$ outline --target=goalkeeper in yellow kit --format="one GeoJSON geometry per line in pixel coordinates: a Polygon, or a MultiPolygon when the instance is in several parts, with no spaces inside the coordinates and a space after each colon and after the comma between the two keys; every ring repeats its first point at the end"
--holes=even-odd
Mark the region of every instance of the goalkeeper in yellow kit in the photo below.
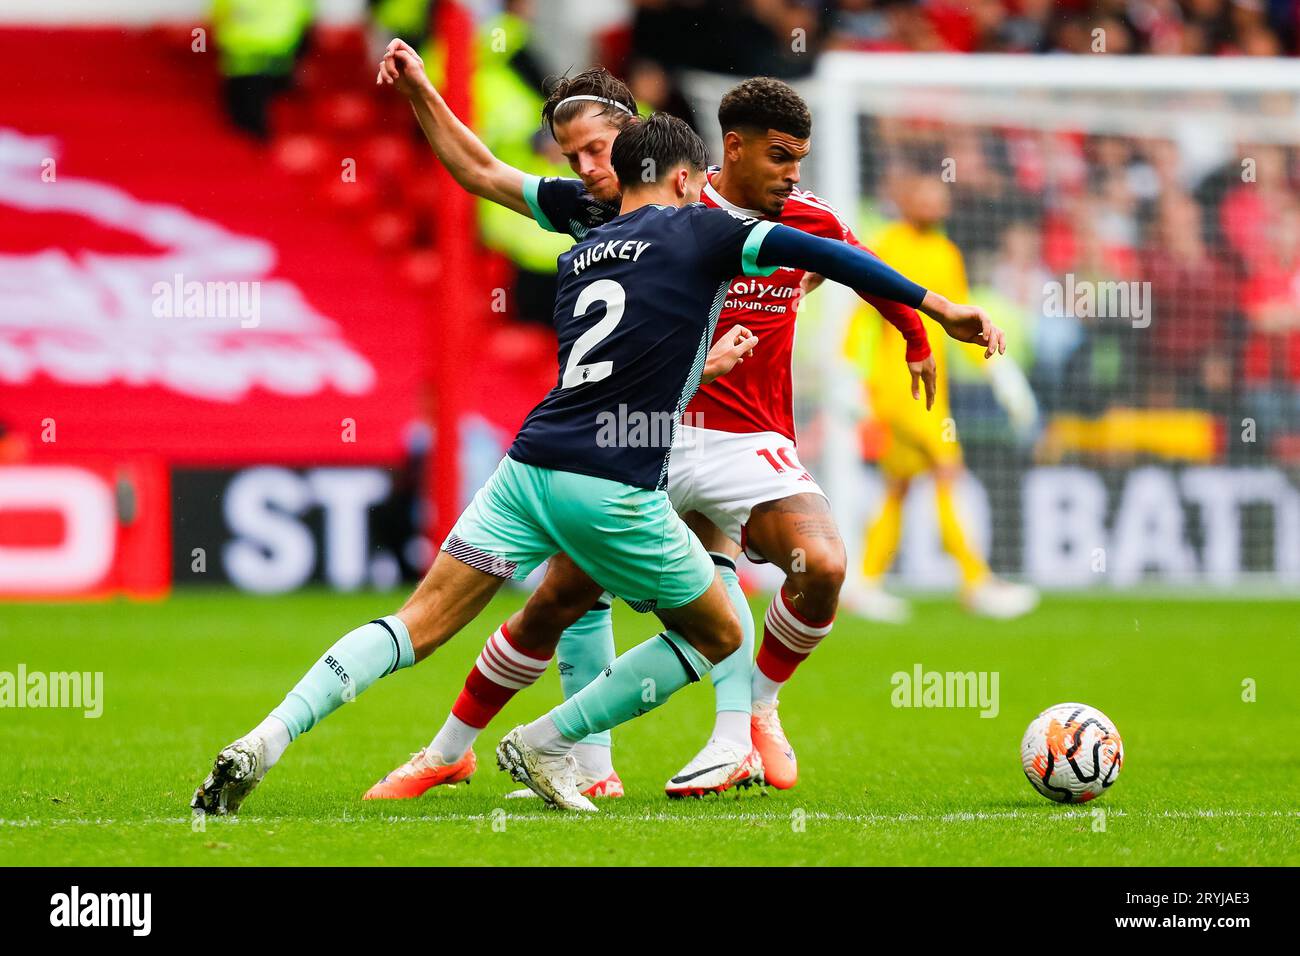
{"type": "MultiPolygon", "coordinates": [[[[937,394],[932,410],[910,399],[901,337],[879,334],[883,318],[868,306],[853,316],[847,347],[867,373],[867,396],[871,415],[885,439],[878,464],[887,485],[884,499],[866,531],[861,581],[846,583],[840,598],[844,606],[870,619],[901,624],[909,615],[908,603],[884,590],[881,583],[895,556],[901,535],[903,506],[911,481],[928,473],[934,480],[938,524],[943,547],[955,560],[960,571],[963,603],[974,613],[1005,619],[1022,615],[1036,607],[1038,596],[1032,588],[998,580],[971,543],[953,489],[963,470],[962,454],[949,404],[947,362],[966,359],[956,352],[973,347],[946,342],[943,334],[929,336],[936,367],[937,394]]],[[[962,253],[941,229],[949,208],[947,187],[932,175],[909,174],[900,178],[897,198],[901,220],[886,227],[870,244],[880,257],[953,301],[967,301],[969,296],[962,253]]],[[[1022,372],[1007,355],[986,363],[995,394],[1015,423],[1024,424],[1038,413],[1022,372]]]]}

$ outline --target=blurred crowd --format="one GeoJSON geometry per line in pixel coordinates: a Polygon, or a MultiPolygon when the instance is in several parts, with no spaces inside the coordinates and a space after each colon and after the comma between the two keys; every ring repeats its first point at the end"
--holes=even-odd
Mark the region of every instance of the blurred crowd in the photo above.
{"type": "Polygon", "coordinates": [[[1300,49],[1300,5],[1293,0],[829,0],[736,0],[704,3],[699,0],[637,0],[630,20],[635,49],[671,68],[683,66],[733,73],[802,76],[812,67],[801,52],[840,49],[875,51],[1164,54],[1169,55],[1295,55],[1300,49]]]}
{"type": "Polygon", "coordinates": [[[948,52],[1161,54],[1166,55],[1295,55],[1300,5],[1293,0],[933,0],[924,3],[905,0],[838,0],[827,18],[827,46],[846,49],[948,52]]]}
{"type": "MultiPolygon", "coordinates": [[[[589,8],[614,22],[591,37],[591,58],[628,78],[654,106],[684,105],[673,79],[684,68],[742,76],[769,75],[793,80],[811,74],[818,53],[831,49],[874,51],[1286,56],[1300,53],[1300,0],[606,0],[593,0],[589,8]]],[[[286,87],[296,62],[309,47],[315,0],[213,0],[212,10],[232,118],[258,135],[266,135],[264,103],[286,87]]],[[[366,0],[376,30],[419,44],[429,38],[440,0],[366,0]]],[[[506,17],[528,25],[537,13],[535,0],[467,0],[461,4],[487,22],[506,17]]],[[[546,36],[527,36],[512,54],[512,66],[525,82],[540,88],[546,74],[535,48],[548,46],[546,36]]]]}
{"type": "MultiPolygon", "coordinates": [[[[1167,139],[1085,135],[877,120],[864,138],[872,143],[864,219],[899,217],[943,227],[964,254],[974,297],[1021,340],[1017,358],[1028,372],[1044,410],[1096,416],[1114,408],[1199,409],[1230,422],[1249,416],[1265,436],[1300,435],[1300,160],[1295,149],[1270,144],[1240,143],[1236,155],[1200,174],[1188,177],[1176,145],[1167,139]],[[1122,315],[1106,315],[1101,295],[1091,316],[1080,290],[1109,289],[1117,282],[1127,287],[1122,315]],[[960,171],[945,189],[927,189],[946,158],[960,171]],[[1044,292],[1053,287],[1061,290],[1060,301],[1044,292]]],[[[1278,453],[1281,449],[1262,439],[1255,447],[1278,453]]]]}

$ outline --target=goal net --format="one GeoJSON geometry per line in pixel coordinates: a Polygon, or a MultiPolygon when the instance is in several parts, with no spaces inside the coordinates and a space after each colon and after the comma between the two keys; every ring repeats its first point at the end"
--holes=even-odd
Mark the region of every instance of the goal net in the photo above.
{"type": "MultiPolygon", "coordinates": [[[[802,88],[814,111],[813,150],[801,183],[837,206],[865,244],[924,285],[983,306],[1008,335],[1009,355],[985,364],[974,347],[945,341],[940,354],[947,401],[915,435],[916,416],[885,390],[898,385],[883,361],[890,329],[849,291],[828,284],[806,301],[799,320],[795,368],[801,454],[828,492],[850,551],[851,576],[858,573],[864,533],[891,478],[911,478],[892,583],[922,589],[954,585],[957,568],[941,546],[926,448],[959,449],[964,468],[956,493],[970,538],[998,573],[1049,588],[1166,586],[1291,587],[1300,579],[1300,73],[1284,61],[1110,56],[989,56],[831,53],[821,58],[815,78],[802,88]]],[[[690,85],[701,116],[713,116],[727,81],[695,77],[690,85]]]]}

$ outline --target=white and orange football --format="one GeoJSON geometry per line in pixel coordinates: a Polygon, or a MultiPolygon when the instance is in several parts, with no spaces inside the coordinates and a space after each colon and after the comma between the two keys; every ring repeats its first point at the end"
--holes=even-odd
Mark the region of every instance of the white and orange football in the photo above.
{"type": "Polygon", "coordinates": [[[1123,763],[1123,742],[1115,726],[1100,710],[1080,703],[1062,703],[1043,711],[1029,725],[1021,744],[1022,765],[1026,776],[1037,791],[1051,800],[1066,803],[1086,802],[1100,796],[1115,783],[1123,763]]]}

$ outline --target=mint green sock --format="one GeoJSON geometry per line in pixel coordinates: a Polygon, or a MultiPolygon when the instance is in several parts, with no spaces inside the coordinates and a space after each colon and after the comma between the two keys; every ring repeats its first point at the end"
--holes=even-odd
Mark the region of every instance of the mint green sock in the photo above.
{"type": "Polygon", "coordinates": [[[754,619],[734,566],[724,558],[714,555],[723,585],[740,621],[742,632],[742,644],[735,652],[714,666],[710,676],[715,690],[716,712],[735,712],[752,713],[752,682],[755,636],[754,619]]]}
{"type": "Polygon", "coordinates": [[[304,733],[347,701],[352,700],[383,676],[413,664],[415,656],[408,630],[400,618],[390,615],[352,630],[341,638],[315,663],[271,714],[285,724],[292,739],[304,733]]]}
{"type": "MultiPolygon", "coordinates": [[[[597,605],[563,633],[557,648],[557,661],[563,693],[566,700],[591,683],[616,657],[612,625],[612,612],[609,606],[597,605]]],[[[607,729],[587,736],[581,743],[611,747],[611,736],[607,729]]],[[[746,675],[747,693],[749,678],[746,675]]]]}
{"type": "Polygon", "coordinates": [[[697,681],[712,669],[712,664],[679,635],[670,629],[655,636],[616,658],[597,678],[548,714],[564,738],[577,742],[592,734],[609,729],[655,708],[675,692],[690,683],[697,681]]]}

